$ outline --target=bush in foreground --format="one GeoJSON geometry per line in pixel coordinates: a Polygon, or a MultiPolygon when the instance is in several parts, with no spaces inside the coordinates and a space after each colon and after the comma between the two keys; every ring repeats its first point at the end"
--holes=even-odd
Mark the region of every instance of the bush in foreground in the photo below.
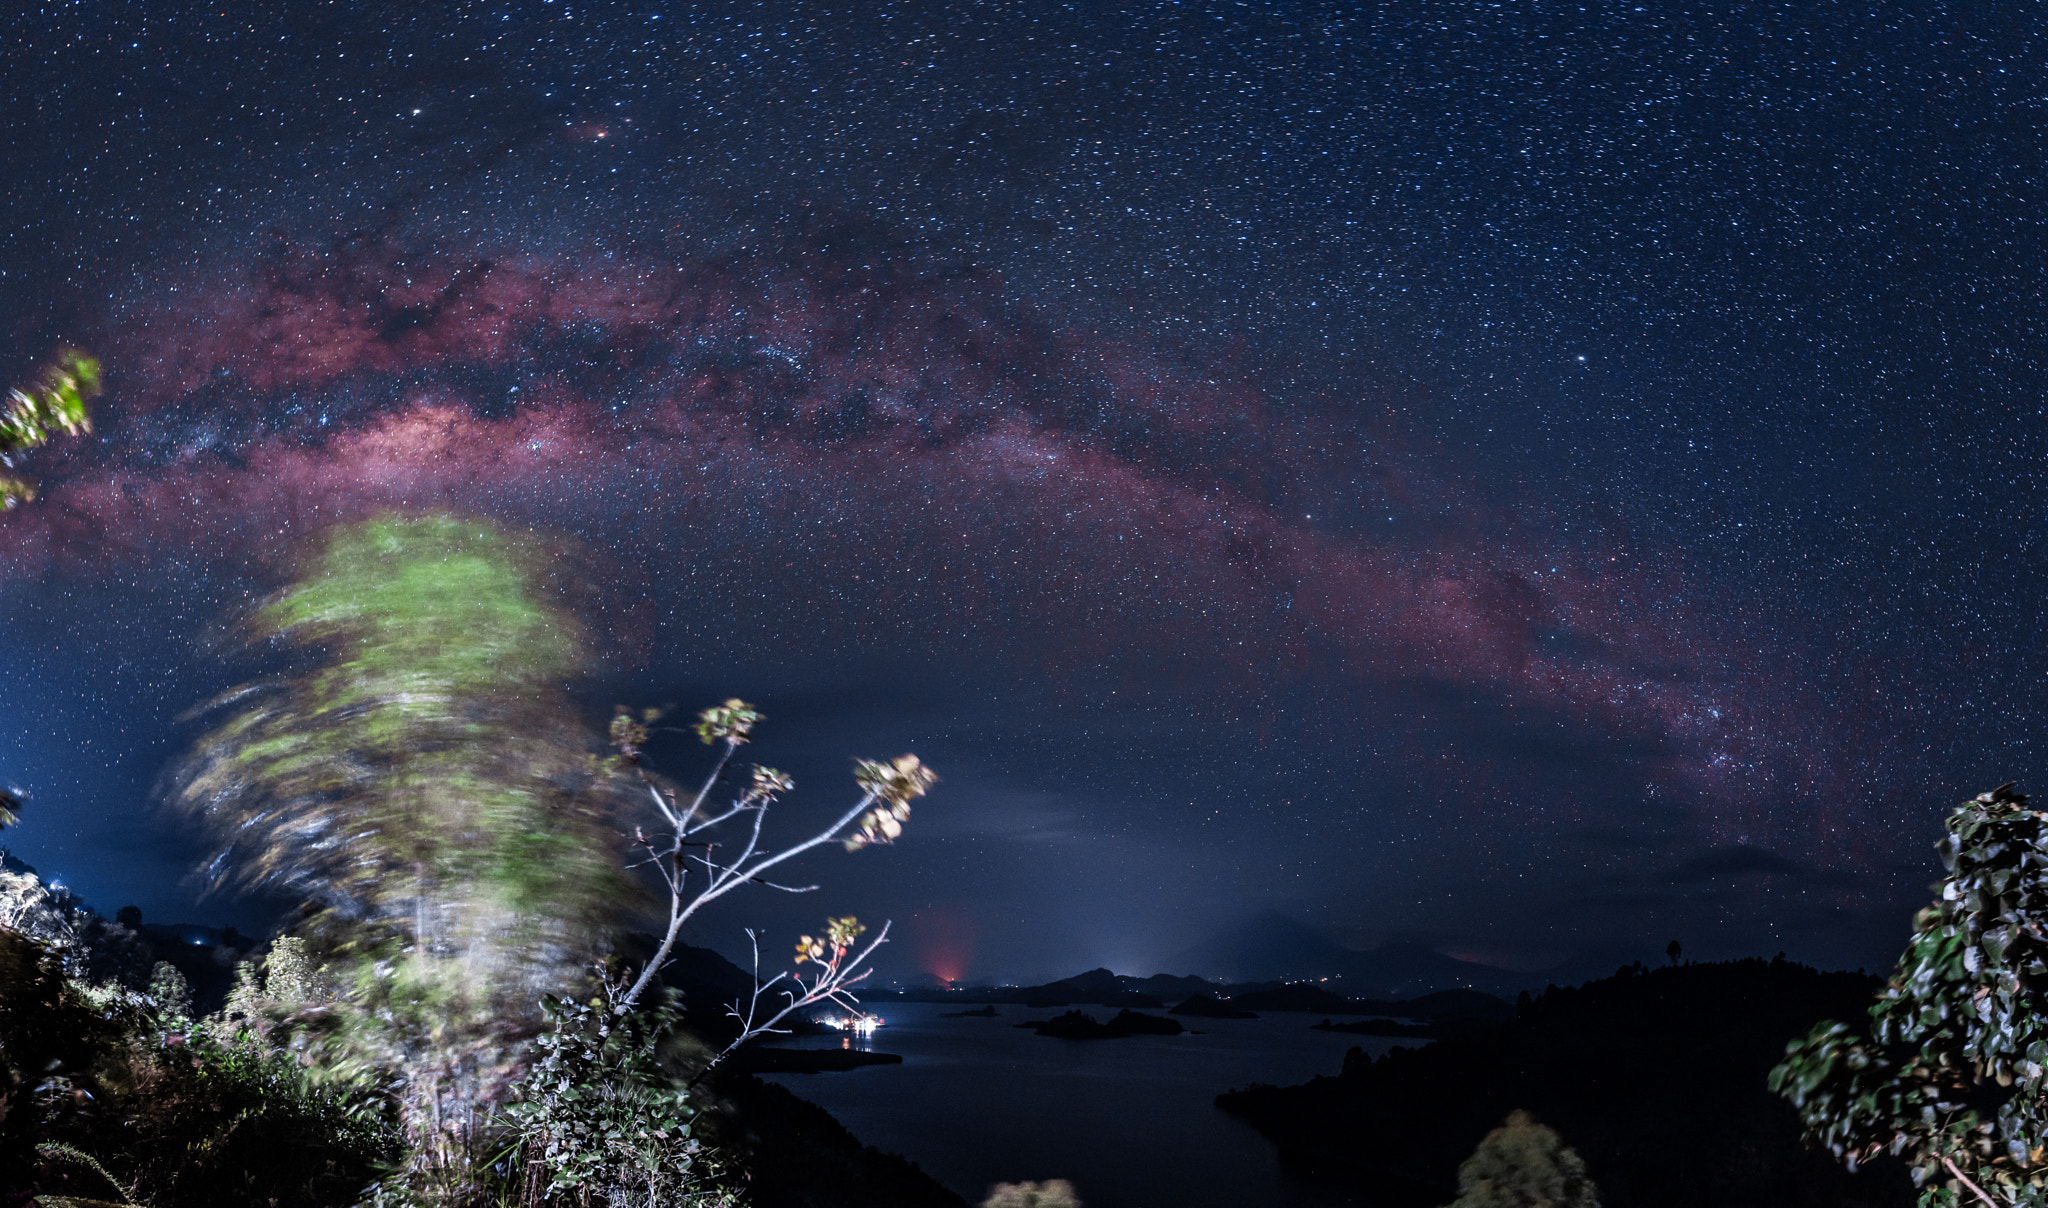
{"type": "Polygon", "coordinates": [[[1536,1122],[1526,1111],[1512,1112],[1501,1127],[1489,1132],[1458,1170],[1460,1196],[1449,1208],[1600,1208],[1597,1191],[1580,1157],[1551,1129],[1536,1122]]]}
{"type": "Polygon", "coordinates": [[[210,1208],[234,1204],[321,1208],[348,1203],[401,1149],[382,1100],[353,1087],[320,1084],[293,1056],[248,1037],[219,1041],[145,994],[84,985],[62,974],[57,953],[17,931],[0,931],[0,1204],[27,1203],[35,1196],[147,1204],[151,1208],[210,1208]]]}

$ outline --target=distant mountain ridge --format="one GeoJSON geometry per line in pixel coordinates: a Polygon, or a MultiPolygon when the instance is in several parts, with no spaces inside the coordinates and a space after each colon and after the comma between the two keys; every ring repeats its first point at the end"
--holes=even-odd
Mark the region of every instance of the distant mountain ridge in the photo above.
{"type": "Polygon", "coordinates": [[[1158,963],[1179,971],[1134,978],[1101,967],[1031,987],[978,985],[941,989],[935,985],[869,993],[952,1003],[1024,1003],[1041,1007],[1087,1003],[1118,1007],[1153,1007],[1195,995],[1219,996],[1317,984],[1339,1000],[1395,1003],[1444,991],[1473,991],[1509,1000],[1521,993],[1540,993],[1552,985],[1576,985],[1615,976],[1616,970],[1645,968],[1645,956],[1664,951],[1663,944],[1612,944],[1579,952],[1560,963],[1528,972],[1444,954],[1426,944],[1397,942],[1363,950],[1343,947],[1308,925],[1273,910],[1238,922],[1158,963]]]}
{"type": "Polygon", "coordinates": [[[1166,966],[1224,983],[1291,982],[1324,982],[1348,998],[1406,999],[1440,990],[1470,989],[1509,997],[1539,980],[1513,971],[1451,957],[1418,943],[1393,943],[1362,951],[1344,948],[1313,929],[1277,912],[1266,911],[1225,929],[1168,959],[1166,966]]]}
{"type": "Polygon", "coordinates": [[[1101,968],[1036,986],[939,988],[931,987],[872,991],[861,996],[870,1001],[906,1001],[956,1003],[1012,1003],[1040,1009],[1092,1005],[1130,1009],[1161,1009],[1178,1002],[1181,1013],[1230,1017],[1232,1012],[1293,1012],[1329,1015],[1376,1015],[1442,1023],[1475,1021],[1497,1022],[1510,1017],[1514,1009],[1505,999],[1466,987],[1401,998],[1349,998],[1322,982],[1213,983],[1197,977],[1160,975],[1140,978],[1101,968]],[[1190,1002],[1207,1003],[1208,1008],[1187,1009],[1190,1002]]]}
{"type": "Polygon", "coordinates": [[[1364,950],[1349,949],[1281,913],[1268,911],[1224,929],[1162,962],[1179,973],[1138,977],[1100,968],[1037,985],[922,987],[868,991],[872,996],[904,1000],[967,1003],[1011,1002],[1040,1007],[1095,1004],[1112,1007],[1156,1008],[1199,995],[1225,1000],[1276,994],[1296,1005],[1263,1007],[1270,1010],[1322,1010],[1331,1013],[1387,1012],[1388,1007],[1451,992],[1466,992],[1491,1000],[1512,1000],[1521,992],[1539,993],[1549,985],[1569,986],[1614,975],[1617,970],[1645,971],[1636,949],[1617,946],[1585,952],[1545,970],[1522,972],[1450,956],[1417,942],[1395,942],[1364,950]]]}

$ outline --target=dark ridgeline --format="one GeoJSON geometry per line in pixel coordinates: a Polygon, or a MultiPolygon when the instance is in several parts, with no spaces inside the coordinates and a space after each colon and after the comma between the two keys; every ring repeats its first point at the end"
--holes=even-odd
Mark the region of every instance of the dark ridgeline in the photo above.
{"type": "Polygon", "coordinates": [[[1195,994],[1189,996],[1170,1009],[1169,1013],[1199,1018],[1224,1019],[1257,1019],[1258,1013],[1237,1007],[1207,994],[1195,994]]]}
{"type": "Polygon", "coordinates": [[[240,934],[233,925],[220,928],[194,923],[146,923],[138,906],[122,906],[110,920],[70,890],[44,882],[37,869],[0,846],[0,874],[11,879],[3,893],[14,896],[13,907],[22,913],[13,926],[42,941],[67,943],[79,964],[76,972],[91,984],[115,983],[132,990],[148,989],[158,962],[172,965],[187,982],[193,1009],[202,1015],[218,1010],[227,998],[239,962],[249,959],[259,946],[257,938],[240,934]]]}
{"type": "Polygon", "coordinates": [[[752,1208],[968,1208],[966,1201],[927,1176],[915,1162],[862,1144],[827,1112],[781,1087],[750,1076],[736,1075],[721,1079],[715,1089],[720,1105],[709,1113],[708,1130],[712,1141],[745,1156],[745,1202],[752,1208]]]}
{"type": "Polygon", "coordinates": [[[1254,1086],[1220,1095],[1217,1104],[1258,1127],[1300,1172],[1357,1189],[1361,1202],[1379,1208],[1433,1208],[1456,1198],[1456,1166],[1513,1110],[1525,1108],[1585,1158],[1607,1208],[1723,1208],[1733,1204],[1787,1208],[1911,1208],[1915,1194],[1901,1166],[1880,1160],[1852,1176],[1825,1155],[1803,1148],[1793,1111],[1765,1087],[1766,1072],[1783,1057],[1786,1044],[1823,1018],[1862,1021],[1879,980],[1859,974],[1822,972],[1780,958],[1647,969],[1638,964],[1603,980],[1522,999],[1510,1024],[1466,1030],[1419,1049],[1400,1048],[1375,1061],[1352,1049],[1341,1074],[1293,1087],[1254,1086]]]}

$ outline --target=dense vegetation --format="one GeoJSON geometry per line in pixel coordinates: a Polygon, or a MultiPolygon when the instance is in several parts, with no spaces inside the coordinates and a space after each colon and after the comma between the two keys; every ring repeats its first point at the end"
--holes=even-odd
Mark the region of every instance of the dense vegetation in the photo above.
{"type": "Polygon", "coordinates": [[[1354,1048],[1341,1074],[1291,1088],[1256,1086],[1219,1096],[1219,1105],[1250,1120],[1300,1169],[1372,1193],[1374,1203],[1433,1207],[1457,1199],[1459,1163],[1515,1109],[1528,1110],[1581,1156],[1607,1208],[1715,1208],[1736,1203],[1843,1208],[1899,1208],[1912,1203],[1912,1186],[1896,1164],[1876,1163],[1853,1175],[1800,1143],[1800,1122],[1764,1081],[1789,1039],[1868,1000],[1876,980],[1855,974],[1821,972],[1782,960],[1621,969],[1614,977],[1524,1000],[1513,1022],[1451,1036],[1419,1049],[1400,1048],[1374,1061],[1354,1048]]]}
{"type": "MultiPolygon", "coordinates": [[[[855,799],[829,827],[789,846],[769,847],[762,821],[792,781],[770,767],[725,774],[763,715],[738,699],[702,711],[693,729],[718,755],[693,794],[674,788],[642,759],[660,711],[619,712],[606,744],[584,725],[564,686],[584,665],[580,628],[547,587],[551,561],[538,543],[475,518],[389,515],[332,530],[308,555],[296,579],[250,612],[243,626],[253,650],[295,659],[285,672],[223,694],[215,723],[174,778],[173,801],[219,841],[209,880],[294,895],[304,903],[294,928],[237,970],[220,1011],[195,1020],[191,981],[171,965],[137,962],[141,934],[92,915],[14,870],[0,885],[0,1203],[277,1206],[718,1208],[750,1186],[756,1205],[819,1202],[815,1176],[791,1176],[782,1165],[853,1174],[874,1164],[859,1153],[830,1162],[757,1153],[762,1132],[734,1127],[712,1072],[739,1045],[813,1002],[852,1004],[848,991],[887,932],[841,916],[798,941],[794,971],[748,977],[740,1028],[709,1043],[685,1029],[674,991],[656,977],[691,914],[796,855],[834,843],[852,850],[894,840],[935,776],[913,756],[855,762],[855,799]],[[669,911],[665,932],[644,949],[616,941],[647,899],[623,869],[632,848],[658,876],[669,911]],[[732,844],[713,842],[726,823],[742,832],[732,844]]],[[[84,397],[84,379],[60,376],[15,409],[38,424],[84,397]]],[[[912,1169],[883,1180],[897,1202],[947,1202],[912,1169]]]]}
{"type": "Polygon", "coordinates": [[[1581,1158],[1553,1130],[1519,1110],[1511,1114],[1501,1128],[1490,1131],[1458,1169],[1459,1198],[1448,1208],[1600,1208],[1599,1196],[1581,1158]]]}
{"type": "Polygon", "coordinates": [[[164,1208],[234,1204],[311,1208],[350,1203],[381,1167],[399,1155],[400,1140],[387,1105],[363,1088],[324,1083],[286,1051],[266,1044],[221,1017],[207,1022],[182,1016],[172,994],[147,995],[115,984],[92,988],[65,973],[65,952],[0,926],[0,1181],[0,1204],[20,1205],[36,1194],[164,1208]]]}
{"type": "MultiPolygon", "coordinates": [[[[392,1102],[371,1088],[325,1078],[242,1023],[265,1012],[264,990],[288,965],[276,948],[259,964],[273,969],[243,980],[244,991],[211,1015],[195,1017],[178,1008],[190,995],[159,966],[153,992],[88,984],[64,971],[81,967],[82,947],[47,944],[0,925],[0,1208],[131,1203],[152,1208],[341,1208],[377,1194],[372,1183],[402,1162],[404,1141],[392,1102]]],[[[736,1073],[699,1088],[680,1115],[697,1123],[716,1179],[662,1202],[686,1204],[722,1187],[756,1208],[965,1208],[965,1203],[903,1159],[864,1147],[823,1111],[778,1087],[736,1073]]],[[[675,1094],[674,1083],[640,1063],[648,1029],[624,1033],[608,1058],[631,1068],[622,1084],[582,1054],[551,1046],[534,1073],[571,1075],[563,1092],[580,1098],[619,1084],[642,1095],[675,1094]]],[[[579,1120],[577,1108],[538,1098],[509,1108],[507,1120],[525,1120],[533,1137],[545,1137],[549,1125],[579,1120]]],[[[496,1180],[506,1203],[527,1202],[526,1189],[509,1161],[496,1180]]],[[[603,1146],[583,1146],[566,1162],[572,1179],[598,1165],[603,1146]]],[[[688,955],[699,964],[715,962],[721,983],[740,972],[700,949],[688,955]]],[[[710,985],[692,980],[712,1017],[710,985]]],[[[612,1120],[633,1123],[630,1104],[612,1120]]]]}

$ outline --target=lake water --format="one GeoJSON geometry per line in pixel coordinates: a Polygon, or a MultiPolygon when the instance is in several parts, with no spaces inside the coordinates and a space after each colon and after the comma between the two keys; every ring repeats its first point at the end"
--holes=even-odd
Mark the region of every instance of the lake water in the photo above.
{"type": "MultiPolygon", "coordinates": [[[[875,1007],[887,1022],[864,1047],[903,1056],[903,1064],[816,1075],[769,1075],[770,1079],[828,1110],[862,1142],[912,1159],[937,1180],[977,1205],[993,1183],[1068,1178],[1087,1208],[1343,1208],[1356,1201],[1287,1179],[1269,1142],[1249,1126],[1213,1106],[1217,1093],[1254,1082],[1288,1085],[1338,1071],[1345,1050],[1356,1044],[1375,1056],[1407,1041],[1312,1030],[1313,1016],[1279,1012],[1254,1020],[1181,1020],[1203,1034],[1083,1041],[1044,1038],[1013,1024],[1060,1013],[999,1005],[997,1018],[943,1018],[952,1005],[888,1003],[875,1007]]],[[[1090,1009],[1101,1020],[1115,1012],[1090,1009]]]]}

